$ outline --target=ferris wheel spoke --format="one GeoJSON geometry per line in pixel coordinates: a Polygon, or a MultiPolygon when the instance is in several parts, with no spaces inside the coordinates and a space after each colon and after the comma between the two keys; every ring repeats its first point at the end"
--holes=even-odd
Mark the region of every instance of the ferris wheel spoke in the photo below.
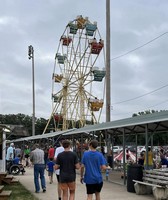
{"type": "Polygon", "coordinates": [[[77,92],[73,100],[74,107],[73,105],[73,108],[75,108],[71,110],[70,118],[74,120],[73,117],[74,115],[76,120],[77,117],[76,114],[77,112],[76,111],[78,108],[78,104],[74,103],[78,101],[78,99],[77,92]]]}
{"type": "Polygon", "coordinates": [[[70,79],[72,78],[72,77],[75,73],[80,65],[85,54],[85,53],[89,47],[88,46],[86,50],[85,48],[85,51],[82,56],[79,60],[79,61],[76,67],[75,68],[73,73],[71,74],[70,79]]]}
{"type": "MultiPolygon", "coordinates": [[[[74,44],[72,41],[72,46],[70,54],[70,59],[69,63],[70,63],[71,70],[74,70],[73,66],[76,65],[77,67],[77,60],[78,58],[77,57],[79,49],[80,44],[80,40],[79,39],[76,49],[74,48],[74,44]]],[[[75,38],[76,37],[73,37],[73,42],[75,38]]],[[[81,34],[80,32],[80,36],[81,38],[81,34]]]]}

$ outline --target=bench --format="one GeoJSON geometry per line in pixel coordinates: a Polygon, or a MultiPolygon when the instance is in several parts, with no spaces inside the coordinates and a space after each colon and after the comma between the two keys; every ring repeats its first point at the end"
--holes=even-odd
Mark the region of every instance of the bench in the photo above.
{"type": "Polygon", "coordinates": [[[2,191],[0,194],[0,200],[8,200],[11,195],[12,191],[2,191]]]}
{"type": "Polygon", "coordinates": [[[0,172],[0,186],[2,183],[2,181],[7,174],[7,172],[0,172]]]}
{"type": "Polygon", "coordinates": [[[20,182],[15,178],[12,176],[14,175],[8,175],[7,172],[0,172],[0,185],[2,185],[2,183],[11,184],[20,182]]]}
{"type": "Polygon", "coordinates": [[[135,182],[134,186],[136,194],[140,195],[141,194],[149,194],[153,192],[153,194],[156,200],[164,200],[168,199],[168,168],[164,169],[163,169],[145,170],[143,172],[143,181],[133,180],[133,182],[135,182]]]}
{"type": "Polygon", "coordinates": [[[0,185],[0,193],[3,191],[4,185],[0,185]]]}
{"type": "Polygon", "coordinates": [[[7,175],[3,178],[2,182],[5,183],[10,184],[13,178],[13,175],[7,175]]]}
{"type": "Polygon", "coordinates": [[[12,191],[8,190],[2,190],[4,189],[4,185],[0,185],[0,200],[9,200],[9,199],[11,195],[12,191]]]}

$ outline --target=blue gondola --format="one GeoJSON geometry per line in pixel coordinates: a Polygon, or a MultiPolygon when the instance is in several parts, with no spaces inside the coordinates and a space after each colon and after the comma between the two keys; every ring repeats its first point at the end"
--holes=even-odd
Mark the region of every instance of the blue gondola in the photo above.
{"type": "Polygon", "coordinates": [[[59,64],[64,64],[65,60],[67,59],[67,57],[64,53],[64,55],[62,55],[58,53],[57,52],[56,57],[57,59],[59,64]]]}
{"type": "Polygon", "coordinates": [[[102,81],[102,80],[105,76],[106,75],[106,71],[104,70],[100,70],[96,68],[97,69],[93,69],[94,79],[94,81],[102,81]]]}
{"type": "Polygon", "coordinates": [[[95,23],[96,24],[87,23],[86,26],[86,35],[91,36],[93,36],[95,31],[97,28],[97,24],[95,23]]]}
{"type": "Polygon", "coordinates": [[[77,25],[70,22],[68,25],[70,29],[70,33],[72,34],[76,34],[78,29],[77,25]]]}

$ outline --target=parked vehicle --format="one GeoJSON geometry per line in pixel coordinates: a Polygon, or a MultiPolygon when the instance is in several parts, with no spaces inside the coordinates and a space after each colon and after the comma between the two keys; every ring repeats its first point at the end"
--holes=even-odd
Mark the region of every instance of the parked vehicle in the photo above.
{"type": "Polygon", "coordinates": [[[113,146],[113,153],[120,153],[123,149],[123,147],[119,146],[113,146]]]}
{"type": "Polygon", "coordinates": [[[135,153],[136,151],[136,146],[129,146],[127,149],[132,152],[135,153]]]}

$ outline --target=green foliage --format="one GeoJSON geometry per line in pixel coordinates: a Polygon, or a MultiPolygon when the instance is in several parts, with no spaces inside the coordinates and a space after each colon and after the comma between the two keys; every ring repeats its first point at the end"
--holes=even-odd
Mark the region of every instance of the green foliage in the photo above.
{"type": "MultiPolygon", "coordinates": [[[[35,131],[36,135],[41,134],[42,134],[43,130],[44,130],[47,123],[47,120],[43,118],[37,118],[36,121],[35,127],[35,131]]],[[[49,133],[49,130],[48,131],[49,133]]]]}
{"type": "MultiPolygon", "coordinates": [[[[153,145],[156,146],[163,146],[168,144],[168,132],[164,132],[160,133],[155,133],[153,136],[153,145]]],[[[126,135],[125,140],[126,144],[136,144],[136,139],[135,135],[126,135]]],[[[137,145],[143,145],[144,147],[145,143],[145,133],[143,134],[138,134],[138,138],[137,145]]],[[[114,141],[114,145],[122,145],[123,137],[121,136],[115,136],[114,141]]],[[[149,136],[149,141],[148,141],[150,145],[151,139],[149,136]]]]}
{"type": "Polygon", "coordinates": [[[159,110],[161,111],[153,110],[145,110],[147,111],[143,111],[136,113],[133,114],[132,117],[140,116],[143,115],[150,114],[158,112],[167,111],[165,110],[159,110]]]}
{"type": "MultiPolygon", "coordinates": [[[[32,130],[32,116],[27,115],[19,113],[18,114],[14,115],[16,114],[12,114],[4,115],[0,114],[0,124],[17,125],[21,125],[25,127],[28,131],[31,136],[32,130]]],[[[42,134],[43,131],[47,123],[47,120],[43,118],[36,118],[35,121],[35,131],[36,135],[41,134],[42,134]]]]}
{"type": "MultiPolygon", "coordinates": [[[[168,133],[158,133],[154,135],[154,137],[153,141],[154,145],[159,145],[157,146],[162,145],[167,145],[168,141],[168,133]]],[[[167,111],[165,110],[159,110],[161,111],[153,110],[148,110],[144,111],[136,113],[133,114],[132,117],[140,116],[142,115],[151,114],[153,113],[167,111]]],[[[145,140],[144,135],[140,135],[138,138],[138,143],[142,145],[145,144],[145,140]]]]}
{"type": "Polygon", "coordinates": [[[154,145],[158,146],[163,145],[167,145],[168,143],[168,133],[167,132],[165,133],[158,133],[154,135],[154,142],[153,140],[154,144],[154,145]]]}
{"type": "MultiPolygon", "coordinates": [[[[28,131],[29,135],[32,135],[32,116],[27,115],[19,113],[17,114],[12,114],[4,115],[0,114],[0,124],[17,125],[21,125],[25,127],[28,131]]],[[[35,121],[35,135],[37,135],[42,134],[47,124],[48,120],[49,119],[40,118],[36,118],[35,121]]],[[[49,133],[51,131],[55,131],[55,127],[57,127],[57,129],[62,130],[63,119],[62,119],[58,121],[54,120],[54,117],[52,117],[47,127],[47,129],[45,132],[45,133],[49,133]]],[[[75,127],[76,128],[81,128],[81,123],[79,120],[75,122],[76,121],[72,121],[68,120],[67,122],[68,126],[67,129],[71,129],[75,127]]],[[[86,124],[92,124],[92,122],[88,121],[86,121],[86,124]]]]}

